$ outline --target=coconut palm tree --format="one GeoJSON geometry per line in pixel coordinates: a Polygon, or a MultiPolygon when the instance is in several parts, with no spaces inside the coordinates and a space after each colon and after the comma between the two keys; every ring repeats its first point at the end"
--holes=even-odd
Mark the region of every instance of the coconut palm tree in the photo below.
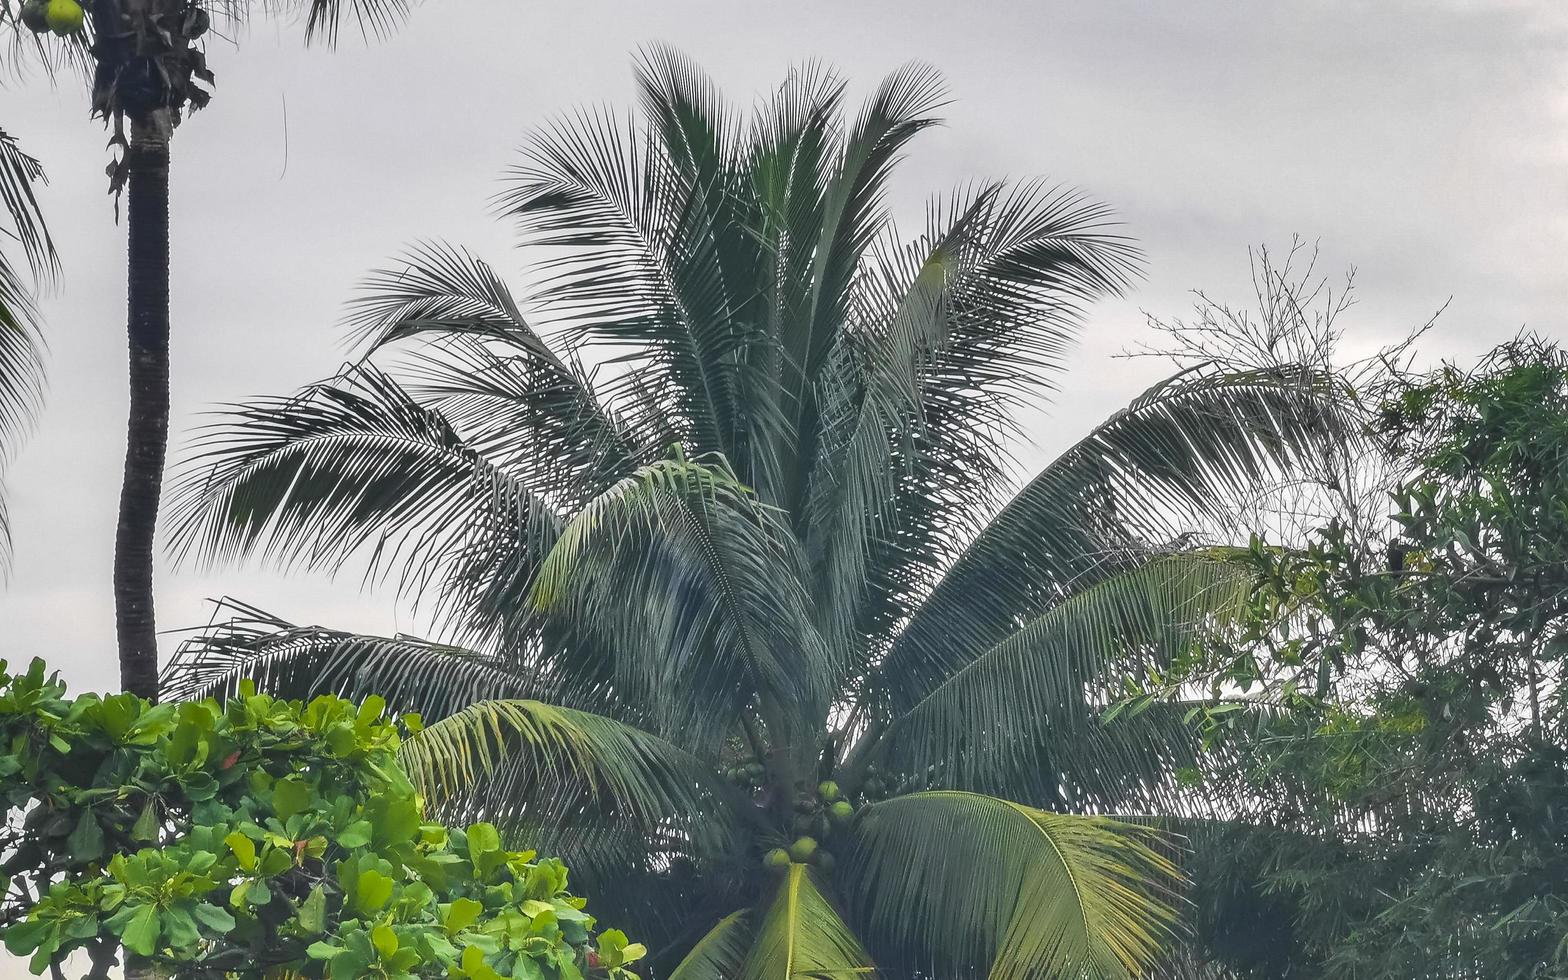
{"type": "Polygon", "coordinates": [[[377,692],[425,717],[404,758],[438,810],[494,820],[566,858],[617,918],[656,946],[655,973],[680,980],[882,973],[888,976],[1111,977],[1138,974],[1170,935],[1172,868],[1152,832],[1108,815],[1151,813],[1178,801],[1173,771],[1190,758],[1177,718],[1152,710],[1109,726],[1100,719],[1123,671],[1163,661],[1246,599],[1248,578],[1218,550],[1174,550],[1177,531],[1203,526],[1334,433],[1337,416],[1328,382],[1306,371],[1190,371],[1155,386],[1017,488],[1019,415],[1049,394],[1091,300],[1122,289],[1139,260],[1101,205],[1043,182],[975,184],[931,205],[919,236],[899,237],[886,190],[900,158],[945,102],[938,76],[919,65],[895,72],[848,118],[842,81],[822,68],[799,69],[745,121],[680,54],[657,48],[640,61],[641,121],[586,109],[533,136],[498,201],[537,258],[526,305],[485,262],[453,246],[424,244],[371,280],[349,316],[365,354],[331,381],[235,407],[209,428],[174,499],[177,550],[212,561],[258,557],[333,570],[366,556],[371,577],[392,579],[446,630],[440,642],[296,625],[245,605],[186,645],[166,681],[172,695],[230,689],[246,676],[279,693],[377,692]]]}
{"type": "MultiPolygon", "coordinates": [[[[15,137],[0,129],[0,268],[0,460],[7,459],[32,421],[43,394],[43,351],[39,314],[34,299],[34,288],[51,283],[58,273],[58,257],[32,187],[46,179],[40,161],[23,151],[15,137]],[[23,270],[8,243],[19,251],[28,271],[23,270]]],[[[0,496],[0,568],[9,564],[10,535],[8,515],[0,496]]]]}
{"type": "Polygon", "coordinates": [[[153,595],[154,542],[167,444],[169,404],[169,168],[172,133],[185,114],[208,105],[214,76],[207,64],[203,41],[214,13],[236,20],[256,9],[304,15],[306,36],[335,41],[341,19],[348,14],[366,31],[385,30],[407,7],[401,0],[0,0],[0,30],[11,35],[0,49],[0,69],[13,70],[30,61],[49,70],[76,70],[90,79],[91,112],[112,127],[111,143],[121,151],[109,168],[111,191],[125,194],[128,253],[129,412],[126,456],[116,535],[113,576],[120,671],[124,689],[153,700],[157,698],[158,664],[153,595]]]}

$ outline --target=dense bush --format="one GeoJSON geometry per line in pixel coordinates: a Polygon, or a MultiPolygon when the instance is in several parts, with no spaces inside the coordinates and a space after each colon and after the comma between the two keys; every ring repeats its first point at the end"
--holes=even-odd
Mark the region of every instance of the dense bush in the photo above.
{"type": "Polygon", "coordinates": [[[1248,560],[1256,571],[1248,633],[1235,645],[1216,644],[1178,665],[1166,682],[1172,692],[1210,684],[1222,700],[1203,720],[1235,768],[1217,777],[1251,789],[1247,816],[1259,826],[1232,829],[1195,872],[1203,923],[1216,951],[1249,976],[1391,980],[1425,977],[1531,980],[1568,977],[1568,563],[1568,353],[1526,337],[1498,349],[1469,372],[1448,366],[1428,375],[1393,378],[1382,395],[1376,427],[1397,473],[1385,499],[1387,524],[1364,529],[1335,518],[1299,550],[1254,544],[1248,560]],[[1258,726],[1234,725],[1237,690],[1272,710],[1252,715],[1258,726]]]}
{"type": "Polygon", "coordinates": [[[132,695],[66,697],[64,685],[36,659],[22,675],[0,671],[0,788],[12,813],[0,844],[6,856],[0,930],[11,953],[32,956],[32,970],[41,973],[80,949],[92,961],[91,977],[104,977],[122,948],[142,967],[173,978],[238,976],[532,978],[570,980],[592,971],[629,979],[625,966],[644,952],[614,929],[593,936],[594,920],[567,889],[567,870],[560,862],[506,849],[494,826],[480,822],[460,831],[424,821],[421,801],[395,760],[401,731],[418,730],[418,717],[389,718],[379,697],[358,705],[333,697],[287,702],[246,690],[221,705],[213,700],[154,706],[132,695]]]}

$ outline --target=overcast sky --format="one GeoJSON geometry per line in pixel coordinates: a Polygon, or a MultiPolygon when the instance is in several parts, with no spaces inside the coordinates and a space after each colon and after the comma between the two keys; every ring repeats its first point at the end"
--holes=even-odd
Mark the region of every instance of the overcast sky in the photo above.
{"type": "MultiPolygon", "coordinates": [[[[469,245],[512,273],[521,261],[486,204],[523,133],[579,102],[631,103],[630,51],[652,40],[669,41],[696,57],[742,105],[778,82],[790,64],[815,57],[837,65],[861,93],[902,62],[921,59],[943,70],[955,99],[946,127],[918,139],[895,189],[904,210],[971,177],[1047,175],[1113,204],[1148,253],[1148,276],[1127,299],[1094,309],[1076,364],[1037,440],[1040,455],[1061,448],[1153,380],[1154,365],[1110,356],[1147,336],[1140,311],[1181,314],[1193,286],[1243,301],[1249,243],[1320,239],[1326,271],[1358,266],[1361,303],[1347,318],[1351,341],[1363,350],[1399,336],[1453,298],[1425,347],[1429,356],[1470,357],[1524,327],[1563,337],[1568,298],[1568,6],[1556,1],[1203,2],[842,0],[838,3],[662,0],[427,0],[400,34],[385,42],[304,51],[295,25],[255,24],[236,48],[214,42],[208,54],[220,82],[213,104],[177,131],[173,175],[174,443],[213,403],[286,390],[329,374],[344,357],[337,313],[359,276],[417,238],[438,237],[469,245]]],[[[110,564],[125,415],[123,236],[106,193],[104,137],[76,84],[35,79],[0,92],[0,123],[46,163],[51,182],[42,197],[66,263],[65,288],[47,303],[52,393],[40,428],[8,475],[16,560],[0,611],[5,656],[44,655],[80,687],[115,685],[110,564]]],[[[167,629],[204,622],[207,598],[230,593],[300,620],[381,632],[416,626],[389,594],[362,594],[353,574],[336,583],[247,568],[200,574],[163,566],[158,580],[159,624],[167,629]]]]}

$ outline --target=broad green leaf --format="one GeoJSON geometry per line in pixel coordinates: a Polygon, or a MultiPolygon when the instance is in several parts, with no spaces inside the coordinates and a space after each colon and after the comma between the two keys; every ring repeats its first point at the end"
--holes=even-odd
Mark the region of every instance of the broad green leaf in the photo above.
{"type": "Polygon", "coordinates": [[[196,919],[210,931],[219,934],[225,935],[235,928],[236,920],[226,909],[210,903],[204,902],[196,905],[193,913],[196,919]]]}
{"type": "Polygon", "coordinates": [[[311,890],[305,901],[301,903],[298,913],[298,917],[301,929],[308,935],[322,934],[326,927],[326,896],[324,886],[318,883],[311,890]]]}
{"type": "Polygon", "coordinates": [[[142,956],[150,956],[155,952],[160,932],[159,910],[153,905],[145,905],[138,908],[121,937],[123,943],[127,949],[142,956]]]}
{"type": "Polygon", "coordinates": [[[136,818],[136,823],[130,830],[130,837],[134,840],[158,840],[158,815],[157,802],[149,797],[141,810],[141,816],[136,818]]]}
{"type": "Polygon", "coordinates": [[[395,931],[390,925],[381,924],[376,926],[372,932],[372,943],[383,961],[390,959],[399,949],[399,940],[395,931]]]}
{"type": "Polygon", "coordinates": [[[373,914],[385,906],[390,899],[394,888],[394,883],[392,879],[373,869],[369,869],[361,872],[357,883],[354,901],[355,908],[362,914],[373,914]]]}
{"type": "Polygon", "coordinates": [[[224,842],[234,854],[241,868],[246,871],[252,871],[256,869],[257,863],[257,853],[255,843],[246,835],[238,831],[233,831],[225,837],[224,842]]]}
{"type": "Polygon", "coordinates": [[[309,806],[310,792],[309,787],[297,779],[290,778],[278,781],[273,790],[273,809],[279,819],[285,820],[294,815],[302,812],[309,806]]]}
{"type": "Polygon", "coordinates": [[[104,854],[104,838],[102,830],[92,809],[84,809],[75,827],[68,837],[67,842],[73,860],[85,863],[98,859],[104,854]]]}
{"type": "Polygon", "coordinates": [[[369,821],[361,820],[349,825],[337,835],[337,841],[340,846],[351,849],[364,847],[370,844],[375,829],[369,821]]]}
{"type": "Polygon", "coordinates": [[[448,935],[454,935],[473,924],[479,917],[484,909],[482,903],[468,898],[458,898],[451,903],[444,915],[443,925],[448,935]]]}

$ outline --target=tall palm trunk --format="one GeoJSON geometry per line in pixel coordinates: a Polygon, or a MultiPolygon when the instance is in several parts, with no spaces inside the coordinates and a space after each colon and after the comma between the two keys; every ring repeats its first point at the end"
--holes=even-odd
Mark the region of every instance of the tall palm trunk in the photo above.
{"type": "Polygon", "coordinates": [[[159,109],[134,122],[127,160],[129,399],[127,446],[118,520],[113,575],[119,660],[123,689],[143,697],[157,698],[158,666],[153,593],[154,542],[166,450],[169,414],[169,267],[168,182],[172,113],[159,109]]]}

